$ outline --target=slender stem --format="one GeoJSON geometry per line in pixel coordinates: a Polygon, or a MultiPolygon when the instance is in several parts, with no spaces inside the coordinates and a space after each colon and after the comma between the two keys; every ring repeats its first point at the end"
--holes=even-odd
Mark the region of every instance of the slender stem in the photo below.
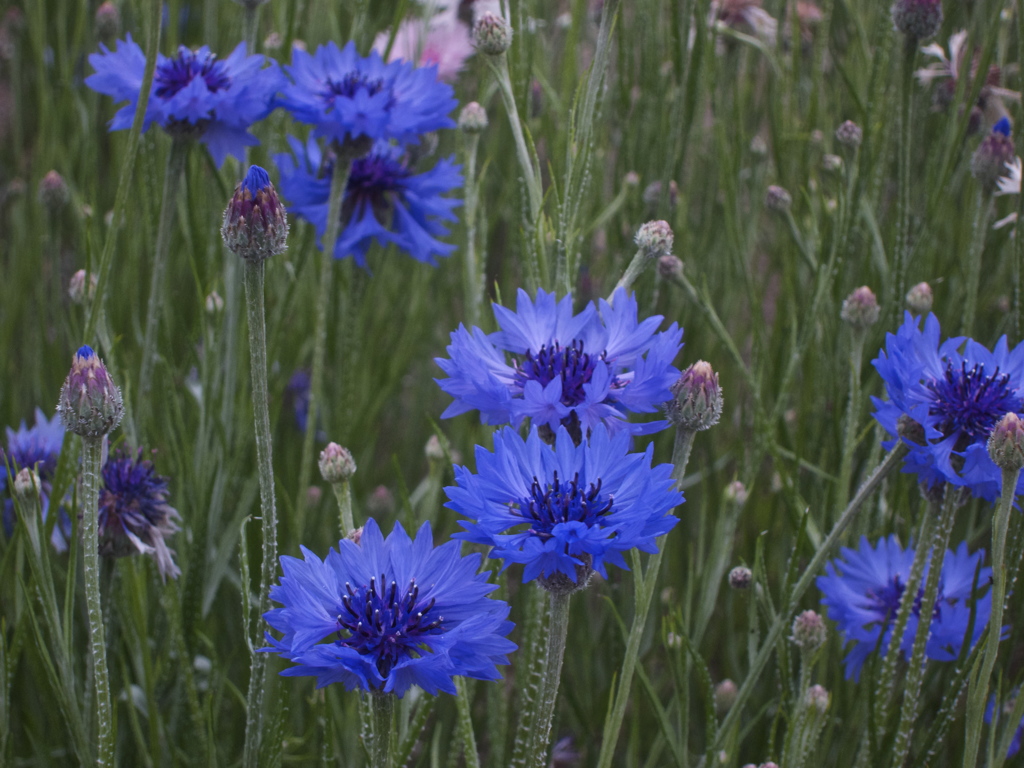
{"type": "Polygon", "coordinates": [[[852,471],[853,457],[859,420],[860,400],[861,369],[864,339],[864,333],[859,329],[854,329],[851,337],[849,394],[837,494],[837,508],[843,508],[847,504],[852,471]]]}
{"type": "Polygon", "coordinates": [[[976,311],[980,281],[982,255],[992,206],[992,196],[979,189],[976,194],[972,226],[972,239],[967,261],[967,282],[963,316],[962,333],[969,336],[972,332],[976,311]]]}
{"type": "Polygon", "coordinates": [[[259,16],[259,9],[263,3],[258,0],[248,0],[242,3],[243,9],[243,38],[247,45],[247,53],[252,54],[256,53],[256,46],[259,16]]]}
{"type": "Polygon", "coordinates": [[[184,170],[188,147],[187,140],[177,138],[172,141],[167,163],[156,241],[153,258],[150,291],[148,300],[142,363],[139,378],[140,403],[145,401],[145,396],[150,390],[152,373],[155,359],[160,308],[164,291],[167,257],[175,215],[179,187],[184,170]]]}
{"type": "MultiPolygon", "coordinates": [[[[277,531],[271,437],[269,420],[264,303],[264,262],[246,260],[244,266],[244,280],[248,317],[254,421],[261,503],[262,531],[263,544],[258,612],[261,616],[269,607],[269,591],[277,569],[277,531]]],[[[248,711],[244,746],[243,765],[255,767],[259,758],[259,747],[263,726],[263,702],[266,685],[267,656],[263,653],[253,652],[247,702],[248,711]]]]}
{"type": "Polygon", "coordinates": [[[100,472],[104,437],[83,437],[82,477],[83,481],[82,534],[84,576],[96,701],[97,721],[97,766],[113,766],[115,753],[113,714],[110,695],[110,685],[106,654],[105,631],[100,592],[99,536],[98,529],[100,472]]]}
{"type": "Polygon", "coordinates": [[[466,768],[480,768],[480,760],[473,727],[472,719],[471,704],[467,688],[468,681],[464,678],[460,678],[456,683],[457,687],[457,696],[456,700],[458,715],[458,726],[466,768]]]}
{"type": "Polygon", "coordinates": [[[465,197],[466,249],[464,263],[464,298],[466,321],[470,328],[478,325],[484,289],[483,265],[476,251],[477,226],[478,182],[476,175],[477,152],[479,141],[479,133],[467,134],[465,197]]]}
{"type": "Polygon", "coordinates": [[[930,635],[933,615],[942,573],[943,564],[960,498],[960,490],[947,485],[941,515],[932,540],[928,575],[919,611],[919,619],[909,666],[905,679],[901,715],[893,749],[891,766],[901,768],[909,752],[925,665],[925,653],[930,635]]]}
{"type": "Polygon", "coordinates": [[[980,741],[989,685],[997,658],[1001,637],[1007,581],[1006,564],[1006,547],[1008,526],[1020,470],[1002,470],[1002,492],[996,511],[992,529],[992,551],[993,577],[991,613],[982,666],[978,676],[971,684],[968,698],[966,728],[966,742],[963,765],[967,768],[975,766],[980,741]]]}
{"type": "Polygon", "coordinates": [[[531,754],[531,746],[536,730],[535,726],[538,709],[537,702],[544,671],[544,632],[548,606],[542,590],[528,590],[524,596],[526,604],[526,618],[523,624],[523,641],[521,645],[521,664],[517,674],[516,684],[519,712],[510,764],[514,768],[526,768],[531,754]]]}
{"type": "Polygon", "coordinates": [[[686,468],[696,434],[696,432],[691,430],[677,429],[676,431],[673,449],[672,460],[673,468],[671,476],[675,483],[676,489],[681,489],[682,483],[685,473],[686,468]]]}
{"type": "Polygon", "coordinates": [[[864,503],[888,474],[901,463],[908,447],[901,441],[893,449],[863,484],[837,521],[821,546],[810,560],[790,594],[788,607],[775,616],[775,620],[753,662],[746,678],[738,691],[736,701],[720,726],[712,749],[718,750],[723,747],[723,742],[742,713],[744,705],[752,693],[755,685],[775,649],[779,639],[789,626],[792,615],[796,612],[800,599],[810,586],[841,536],[854,519],[864,503]]]}
{"type": "Polygon", "coordinates": [[[898,169],[897,222],[897,234],[895,268],[895,274],[890,276],[890,297],[888,313],[892,316],[899,318],[900,314],[897,308],[901,306],[910,254],[910,191],[912,140],[912,112],[913,70],[918,44],[917,37],[907,36],[904,42],[904,52],[900,90],[899,140],[897,148],[898,169]]]}
{"type": "Polygon", "coordinates": [[[391,742],[396,698],[392,693],[371,692],[372,732],[370,750],[370,768],[392,768],[391,742]]]}
{"type": "Polygon", "coordinates": [[[550,619],[548,631],[545,667],[541,690],[541,695],[537,705],[533,743],[528,765],[534,768],[544,768],[548,765],[547,754],[564,656],[568,626],[570,593],[554,592],[549,592],[550,600],[550,619]]]}
{"type": "Polygon", "coordinates": [[[297,511],[297,530],[302,532],[305,516],[305,494],[312,478],[314,444],[319,416],[318,412],[322,395],[327,329],[327,308],[331,287],[335,245],[341,230],[341,208],[353,160],[358,156],[353,147],[347,143],[342,145],[333,145],[336,155],[328,204],[327,224],[322,246],[320,261],[320,271],[316,304],[316,325],[308,411],[301,458],[299,479],[295,507],[297,511]]]}
{"type": "Polygon", "coordinates": [[[641,249],[634,256],[628,265],[623,275],[616,285],[608,299],[610,304],[613,296],[618,289],[623,288],[628,291],[635,281],[651,262],[651,259],[645,251],[641,249]]]}
{"type": "Polygon", "coordinates": [[[355,528],[354,519],[352,508],[352,502],[351,485],[347,480],[342,482],[334,483],[332,486],[339,509],[339,518],[341,529],[341,535],[343,538],[348,536],[355,528]]]}

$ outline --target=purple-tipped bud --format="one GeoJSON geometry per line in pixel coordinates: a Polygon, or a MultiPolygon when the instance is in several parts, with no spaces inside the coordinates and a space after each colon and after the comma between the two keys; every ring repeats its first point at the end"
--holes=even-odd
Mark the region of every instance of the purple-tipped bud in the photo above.
{"type": "Polygon", "coordinates": [[[50,170],[40,182],[38,189],[39,199],[43,206],[54,215],[65,207],[70,200],[70,194],[67,184],[62,176],[56,170],[50,170]]]}
{"type": "Polygon", "coordinates": [[[995,125],[992,131],[981,143],[971,158],[971,173],[981,186],[982,190],[989,194],[995,192],[998,187],[998,180],[1006,171],[1006,163],[1014,159],[1015,155],[1014,143],[1010,135],[1010,124],[1007,118],[1003,117],[995,125]]]}
{"type": "Polygon", "coordinates": [[[237,185],[235,192],[225,211],[221,231],[222,237],[229,250],[246,260],[259,261],[281,253],[286,249],[289,226],[285,210],[265,170],[253,164],[249,170],[244,180],[237,185]]]}
{"type": "Polygon", "coordinates": [[[670,388],[675,398],[664,405],[668,419],[679,429],[694,431],[706,430],[719,422],[723,405],[722,393],[717,376],[710,364],[704,361],[698,361],[685,370],[682,375],[670,388]]]}
{"type": "Polygon", "coordinates": [[[1017,471],[1024,467],[1024,424],[1016,413],[1010,412],[1003,416],[993,429],[988,441],[988,452],[994,463],[1003,470],[1017,471]]]}
{"type": "Polygon", "coordinates": [[[483,106],[474,101],[469,103],[461,110],[458,120],[458,127],[465,132],[469,134],[476,134],[480,133],[488,127],[488,119],[486,111],[483,106]]]}
{"type": "Polygon", "coordinates": [[[822,714],[826,712],[828,708],[830,700],[830,694],[823,686],[816,684],[807,689],[805,696],[805,703],[808,708],[812,708],[822,714]]]}
{"type": "Polygon", "coordinates": [[[104,364],[89,346],[82,346],[74,356],[72,366],[63,386],[57,408],[64,426],[69,430],[83,437],[95,438],[108,434],[118,425],[123,415],[123,405],[120,391],[111,380],[104,364]]]}
{"type": "Polygon", "coordinates": [[[863,138],[863,132],[860,126],[850,120],[846,120],[836,129],[835,136],[838,142],[844,146],[853,149],[857,148],[861,145],[863,138]]]}
{"type": "Polygon", "coordinates": [[[872,290],[866,286],[861,286],[853,291],[843,302],[840,314],[841,319],[849,324],[856,330],[862,331],[868,329],[879,320],[880,309],[876,297],[872,290]]]}
{"type": "Polygon", "coordinates": [[[789,211],[792,205],[792,198],[789,192],[781,186],[774,185],[770,185],[766,191],[765,200],[765,206],[770,210],[782,213],[789,211]]]}
{"type": "Polygon", "coordinates": [[[119,37],[121,32],[121,18],[119,10],[115,4],[109,0],[105,0],[97,9],[94,18],[94,30],[97,37],[103,41],[108,41],[113,40],[119,37]]]}
{"type": "Polygon", "coordinates": [[[891,7],[891,14],[896,29],[909,38],[917,40],[928,39],[937,33],[942,24],[943,14],[941,0],[896,0],[891,7]]]}
{"type": "Polygon", "coordinates": [[[726,714],[733,706],[737,700],[738,692],[738,688],[734,681],[730,679],[725,679],[714,686],[714,700],[716,712],[720,717],[726,714]]]}
{"type": "Polygon", "coordinates": [[[670,280],[675,280],[682,276],[684,267],[682,260],[674,255],[667,254],[659,258],[658,263],[658,270],[659,274],[663,279],[670,280]]]}
{"type": "Polygon", "coordinates": [[[663,220],[648,221],[640,227],[635,237],[635,243],[648,259],[652,259],[671,254],[674,238],[674,234],[669,224],[663,220]]]}
{"type": "Polygon", "coordinates": [[[356,470],[356,464],[349,450],[331,441],[320,454],[319,467],[324,480],[332,485],[343,482],[347,482],[354,474],[356,470]]]}
{"type": "Polygon", "coordinates": [[[749,588],[753,578],[751,570],[744,566],[736,566],[730,572],[728,577],[730,588],[737,590],[745,590],[749,588]]]}
{"type": "Polygon", "coordinates": [[[72,302],[78,305],[82,305],[91,302],[95,296],[96,289],[98,282],[98,276],[94,273],[89,273],[88,286],[86,279],[86,271],[83,269],[75,272],[69,283],[68,294],[72,302]]]}
{"type": "Polygon", "coordinates": [[[15,476],[13,485],[15,495],[25,501],[29,500],[36,497],[40,494],[41,487],[39,475],[36,471],[27,467],[21,469],[15,476]]]}
{"type": "Polygon", "coordinates": [[[933,303],[933,296],[931,286],[926,282],[920,282],[911,288],[905,296],[906,304],[907,308],[912,312],[919,315],[924,315],[931,311],[933,303]]]}
{"type": "Polygon", "coordinates": [[[511,45],[513,30],[507,21],[499,15],[489,12],[484,12],[476,22],[473,32],[474,41],[476,48],[486,55],[496,56],[505,53],[511,45]]]}
{"type": "Polygon", "coordinates": [[[791,640],[800,648],[808,652],[814,652],[825,643],[827,636],[827,629],[821,616],[813,610],[806,610],[799,614],[793,622],[791,640]]]}
{"type": "Polygon", "coordinates": [[[723,495],[727,502],[741,505],[745,504],[749,496],[749,494],[744,484],[740,481],[736,480],[727,485],[723,495]]]}

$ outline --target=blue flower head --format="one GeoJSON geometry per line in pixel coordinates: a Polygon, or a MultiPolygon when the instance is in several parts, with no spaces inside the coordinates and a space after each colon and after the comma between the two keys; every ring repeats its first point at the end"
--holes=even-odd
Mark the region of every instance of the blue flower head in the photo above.
{"type": "MultiPolygon", "coordinates": [[[[1018,725],[1006,753],[1006,758],[1008,759],[1014,756],[1020,751],[1022,738],[1024,735],[1024,718],[1018,725]]],[[[1019,689],[1012,692],[1012,694],[1003,705],[1002,713],[1005,718],[1011,714],[1016,702],[1016,698],[1020,693],[1019,689]]],[[[991,723],[993,718],[996,701],[996,697],[994,693],[990,698],[987,706],[984,719],[986,723],[991,723]]]]}
{"type": "MultiPolygon", "coordinates": [[[[29,429],[23,420],[17,431],[10,428],[6,429],[7,440],[6,451],[0,451],[0,457],[7,466],[0,466],[0,494],[6,489],[8,470],[13,475],[23,468],[33,469],[39,474],[43,520],[47,516],[53,478],[57,467],[65,431],[58,414],[48,420],[43,411],[37,407],[35,414],[35,424],[29,429]]],[[[50,541],[58,552],[65,552],[71,531],[71,520],[62,507],[59,511],[58,523],[54,526],[50,541]]],[[[4,500],[3,521],[8,534],[13,530],[15,516],[12,498],[4,500]]]]}
{"type": "Polygon", "coordinates": [[[509,426],[495,433],[493,454],[480,446],[476,450],[477,474],[464,467],[455,467],[456,486],[445,488],[449,501],[446,506],[471,519],[459,522],[466,530],[454,536],[493,547],[490,557],[524,565],[523,582],[535,579],[569,581],[582,589],[592,569],[606,576],[605,563],[627,568],[623,554],[634,548],[656,553],[656,539],[670,530],[679,520],[670,512],[684,499],[674,488],[669,464],[652,466],[653,444],[643,453],[630,453],[631,435],[623,430],[613,434],[599,424],[588,440],[577,446],[565,427],[559,428],[554,447],[544,442],[535,426],[525,441],[509,426]]]}
{"type": "MultiPolygon", "coordinates": [[[[392,243],[418,261],[434,264],[437,257],[449,255],[456,247],[436,239],[449,234],[444,222],[457,220],[452,211],[461,204],[460,200],[443,196],[462,185],[461,167],[444,158],[429,170],[416,174],[399,147],[382,141],[376,143],[369,154],[354,161],[345,191],[341,214],[342,228],[333,250],[335,258],[354,257],[359,266],[365,266],[365,257],[370,244],[374,240],[383,245],[392,243]]],[[[311,137],[305,144],[293,137],[287,137],[293,153],[274,156],[281,173],[281,191],[292,203],[289,210],[314,225],[320,239],[324,237],[327,226],[328,202],[334,165],[333,153],[324,154],[316,140],[311,137]]]]}
{"type": "Polygon", "coordinates": [[[385,63],[375,50],[366,58],[359,56],[352,41],[341,50],[332,41],[311,53],[293,47],[291,65],[285,65],[284,70],[291,81],[283,86],[276,103],[289,111],[295,120],[314,126],[313,135],[341,143],[358,138],[393,140],[403,143],[417,143],[422,133],[456,126],[448,115],[457,105],[451,86],[439,81],[435,66],[417,68],[405,61],[385,63]]]}
{"type": "Polygon", "coordinates": [[[501,679],[495,665],[508,663],[507,655],[517,647],[505,638],[514,625],[507,620],[509,605],[486,596],[498,587],[487,582],[487,573],[479,573],[480,554],[461,556],[459,542],[451,541],[434,548],[429,521],[412,540],[399,523],[386,539],[372,518],[365,523],[359,543],[346,539],[322,561],[303,546],[303,559],[281,556],[283,575],[280,584],[271,588],[270,598],[282,606],[263,614],[270,626],[284,635],[279,639],[267,634],[270,647],[263,648],[297,664],[281,672],[282,676],[316,676],[318,688],[340,681],[347,689],[380,690],[402,696],[414,684],[435,696],[439,691],[455,694],[454,675],[487,680],[501,679]]]}
{"type": "MultiPolygon", "coordinates": [[[[229,154],[243,162],[245,147],[260,143],[248,130],[250,126],[267,116],[272,108],[272,98],[284,83],[284,78],[276,64],[265,67],[266,57],[246,54],[246,46],[242,42],[227,58],[219,61],[206,45],[194,51],[182,46],[172,59],[158,54],[156,70],[144,121],[143,131],[155,122],[170,133],[198,136],[207,147],[219,167],[229,154]]],[[[111,130],[129,129],[132,123],[141,87],[146,58],[140,46],[128,34],[125,40],[119,41],[114,52],[101,43],[101,53],[90,54],[89,61],[96,72],[84,80],[91,89],[127,104],[118,111],[110,125],[111,130]]]]}
{"type": "Polygon", "coordinates": [[[162,578],[180,576],[180,571],[173,559],[174,552],[167,547],[165,538],[180,530],[174,521],[181,518],[179,513],[168,504],[168,479],[157,474],[151,461],[143,460],[141,448],[135,459],[126,454],[111,456],[102,469],[103,486],[99,498],[99,547],[101,556],[121,557],[139,553],[153,555],[162,578]]]}
{"type": "MultiPolygon", "coordinates": [[[[1010,350],[1004,335],[992,350],[966,337],[954,337],[940,343],[940,327],[936,316],[928,315],[922,331],[920,320],[907,313],[905,321],[896,334],[887,334],[885,348],[873,363],[885,382],[888,400],[873,398],[876,419],[895,439],[899,417],[905,414],[924,427],[926,445],[908,442],[910,449],[903,471],[917,474],[923,484],[930,486],[946,482],[969,488],[972,494],[991,501],[1000,494],[1001,472],[988,455],[986,445],[990,432],[1003,415],[1011,411],[1020,414],[1024,408],[1024,343],[1010,350]]],[[[1024,483],[1018,483],[1018,493],[1024,492],[1024,483]]]]}
{"type": "Polygon", "coordinates": [[[534,302],[525,291],[519,290],[516,312],[496,304],[493,309],[501,330],[488,335],[475,326],[471,332],[461,325],[452,335],[447,358],[435,359],[449,378],[436,380],[442,389],[456,399],[441,416],[450,417],[478,409],[484,424],[520,424],[528,417],[535,426],[545,425],[552,432],[564,425],[578,440],[603,422],[612,431],[624,430],[632,434],[650,434],[666,427],[667,421],[632,423],[625,420],[628,412],[652,413],[673,397],[670,387],[681,375],[672,363],[681,348],[682,329],[674,323],[664,332],[656,332],[663,318],[655,315],[639,322],[636,298],[621,288],[614,294],[612,304],[601,299],[597,307],[589,303],[580,314],[574,314],[571,295],[557,301],[555,295],[540,289],[534,302]]]}
{"type": "MultiPolygon", "coordinates": [[[[837,623],[845,641],[852,645],[844,661],[846,678],[857,680],[867,657],[877,649],[884,656],[887,650],[900,601],[909,578],[914,556],[914,547],[903,549],[893,534],[873,546],[862,536],[858,549],[842,548],[840,558],[826,564],[826,575],[817,578],[817,585],[823,594],[822,604],[828,608],[828,616],[837,623]]],[[[971,645],[977,641],[988,622],[991,608],[991,596],[987,589],[991,581],[991,568],[979,568],[985,557],[984,549],[969,555],[965,541],[955,550],[948,550],[944,560],[926,654],[928,658],[941,661],[953,661],[958,657],[968,631],[973,606],[975,613],[971,645]]],[[[906,658],[910,658],[919,619],[920,598],[927,575],[926,568],[917,600],[908,621],[900,647],[906,658]]]]}

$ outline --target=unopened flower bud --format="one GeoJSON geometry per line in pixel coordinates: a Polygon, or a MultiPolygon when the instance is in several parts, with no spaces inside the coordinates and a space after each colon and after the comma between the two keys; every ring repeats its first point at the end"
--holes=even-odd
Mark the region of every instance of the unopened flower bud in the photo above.
{"type": "Polygon", "coordinates": [[[749,495],[747,490],[743,483],[737,480],[728,484],[724,492],[724,497],[727,502],[742,505],[746,503],[749,495]]]}
{"type": "Polygon", "coordinates": [[[90,273],[87,288],[86,279],[86,271],[83,269],[75,272],[69,283],[68,294],[72,302],[78,305],[82,305],[91,302],[95,296],[98,281],[98,277],[96,273],[90,273]]]}
{"type": "Polygon", "coordinates": [[[988,451],[991,458],[996,465],[1004,470],[1017,471],[1024,467],[1024,424],[1016,413],[1011,411],[1003,416],[991,432],[988,442],[988,451]]]}
{"type": "Polygon", "coordinates": [[[249,169],[244,180],[237,185],[234,194],[225,211],[221,231],[222,237],[229,250],[246,260],[259,261],[281,253],[286,249],[289,226],[284,208],[265,170],[253,164],[249,169]]]}
{"type": "Polygon", "coordinates": [[[1015,155],[1014,143],[1010,136],[1011,130],[1009,120],[1004,116],[993,127],[992,131],[981,143],[971,158],[971,173],[978,182],[985,193],[992,194],[998,187],[998,180],[1006,171],[1006,163],[1014,159],[1015,155]]]}
{"type": "Polygon", "coordinates": [[[495,56],[505,53],[511,45],[513,33],[512,29],[508,22],[501,16],[490,12],[484,12],[476,22],[474,29],[474,41],[477,49],[488,55],[495,56]]]}
{"type": "Polygon", "coordinates": [[[103,41],[109,41],[119,37],[121,30],[121,19],[119,10],[115,4],[109,0],[105,0],[97,9],[94,18],[94,30],[97,38],[103,41]]]}
{"type": "Polygon", "coordinates": [[[92,438],[109,434],[120,422],[124,410],[120,391],[113,383],[102,361],[89,346],[82,346],[75,355],[70,372],[62,388],[57,409],[66,428],[79,436],[92,438]]]}
{"type": "Polygon", "coordinates": [[[843,162],[840,156],[833,154],[825,154],[822,158],[822,169],[828,173],[837,173],[842,170],[843,162]]]}
{"type": "Polygon", "coordinates": [[[792,198],[789,192],[780,186],[774,185],[770,185],[766,191],[765,202],[765,206],[770,210],[782,213],[786,212],[791,208],[792,202],[792,198]]]}
{"type": "Polygon", "coordinates": [[[926,282],[920,282],[911,288],[906,295],[905,299],[907,308],[912,312],[919,315],[926,314],[931,311],[933,303],[933,296],[931,286],[926,282]]]}
{"type": "Polygon", "coordinates": [[[483,106],[474,101],[465,105],[459,114],[458,123],[458,127],[465,132],[471,134],[478,134],[487,128],[488,124],[488,120],[486,111],[483,106]]]}
{"type": "Polygon", "coordinates": [[[224,307],[224,301],[217,291],[214,290],[209,293],[205,299],[205,309],[207,313],[212,315],[220,313],[224,307]]]}
{"type": "Polygon", "coordinates": [[[827,636],[827,629],[821,616],[813,610],[806,610],[801,613],[793,620],[791,640],[800,648],[809,652],[815,651],[825,643],[827,636]]]}
{"type": "Polygon", "coordinates": [[[665,404],[666,416],[677,428],[695,431],[705,430],[718,423],[722,412],[723,400],[717,374],[706,361],[698,361],[685,370],[681,376],[670,388],[675,399],[665,404]]]}
{"type": "Polygon", "coordinates": [[[440,440],[435,433],[429,437],[424,449],[424,453],[429,462],[437,462],[444,461],[445,457],[445,450],[440,440]]]}
{"type": "Polygon", "coordinates": [[[720,717],[727,713],[735,703],[738,695],[738,686],[730,679],[725,679],[718,683],[714,688],[714,700],[716,712],[720,717]]]}
{"type": "Polygon", "coordinates": [[[896,0],[891,7],[891,14],[896,29],[909,38],[920,40],[929,38],[936,34],[941,26],[943,17],[941,0],[896,0]]]}
{"type": "Polygon", "coordinates": [[[748,589],[752,581],[753,576],[751,570],[744,566],[736,566],[730,572],[728,577],[730,588],[737,590],[744,590],[748,589]]]}
{"type": "Polygon", "coordinates": [[[658,271],[660,276],[664,279],[669,280],[673,280],[678,278],[682,275],[684,266],[682,260],[674,255],[667,254],[660,257],[658,261],[658,271]]]}
{"type": "Polygon", "coordinates": [[[836,129],[835,136],[838,142],[842,145],[849,148],[854,149],[861,145],[863,138],[863,132],[859,125],[850,120],[845,121],[836,129]]]}
{"type": "Polygon", "coordinates": [[[830,693],[822,686],[817,684],[808,688],[805,695],[805,702],[808,708],[812,708],[823,714],[828,708],[830,700],[830,693]]]}
{"type": "Polygon", "coordinates": [[[51,170],[40,180],[38,191],[40,203],[52,214],[56,214],[67,205],[70,200],[70,194],[67,184],[62,176],[56,170],[51,170]]]}
{"type": "Polygon", "coordinates": [[[347,482],[354,474],[356,470],[356,464],[349,450],[331,441],[320,454],[319,467],[324,480],[332,485],[343,482],[347,482]]]}
{"type": "Polygon", "coordinates": [[[876,297],[872,290],[866,286],[861,286],[853,291],[843,302],[840,314],[841,319],[846,322],[856,330],[862,331],[868,329],[879,320],[880,309],[876,297]]]}
{"type": "Polygon", "coordinates": [[[38,473],[31,468],[25,467],[20,470],[16,475],[14,479],[14,493],[21,499],[26,501],[39,495],[41,487],[38,473]]]}
{"type": "Polygon", "coordinates": [[[674,234],[669,224],[663,220],[648,221],[640,227],[635,237],[635,243],[647,258],[653,259],[662,257],[671,253],[674,240],[674,234]]]}

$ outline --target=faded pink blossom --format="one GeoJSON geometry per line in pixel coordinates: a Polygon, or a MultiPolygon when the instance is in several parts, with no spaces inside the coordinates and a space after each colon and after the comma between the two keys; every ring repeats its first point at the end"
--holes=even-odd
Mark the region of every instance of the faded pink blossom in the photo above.
{"type": "MultiPolygon", "coordinates": [[[[464,65],[467,58],[474,53],[469,27],[457,18],[457,6],[453,5],[427,20],[416,18],[406,19],[398,28],[388,59],[392,61],[400,59],[413,62],[418,66],[436,65],[439,79],[449,82],[455,80],[464,65]]],[[[374,49],[383,55],[390,38],[389,31],[378,35],[374,43],[374,49]]]]}

